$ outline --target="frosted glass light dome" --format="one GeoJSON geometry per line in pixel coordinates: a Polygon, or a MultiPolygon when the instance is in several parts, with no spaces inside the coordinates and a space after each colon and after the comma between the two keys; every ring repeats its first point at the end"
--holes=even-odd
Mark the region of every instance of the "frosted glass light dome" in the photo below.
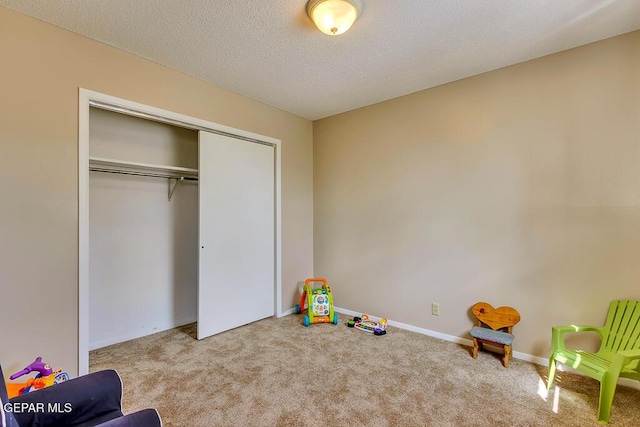
{"type": "Polygon", "coordinates": [[[347,31],[352,25],[358,17],[361,9],[361,4],[359,0],[310,0],[307,6],[307,13],[314,22],[320,31],[329,35],[340,35],[347,31]]]}

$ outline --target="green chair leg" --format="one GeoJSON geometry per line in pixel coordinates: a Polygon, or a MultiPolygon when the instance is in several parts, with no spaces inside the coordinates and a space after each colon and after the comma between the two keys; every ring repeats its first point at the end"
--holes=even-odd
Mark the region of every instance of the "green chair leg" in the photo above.
{"type": "Polygon", "coordinates": [[[552,357],[549,360],[548,378],[547,389],[547,390],[551,390],[554,381],[556,369],[556,362],[552,355],[552,357]]]}
{"type": "Polygon", "coordinates": [[[598,421],[602,424],[608,424],[614,396],[616,389],[618,376],[605,375],[600,386],[600,392],[598,416],[598,421]]]}

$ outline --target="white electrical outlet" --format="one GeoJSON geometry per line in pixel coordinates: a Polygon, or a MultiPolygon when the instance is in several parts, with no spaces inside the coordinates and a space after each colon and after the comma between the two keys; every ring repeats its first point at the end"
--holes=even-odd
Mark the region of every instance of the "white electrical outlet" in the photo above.
{"type": "Polygon", "coordinates": [[[437,316],[439,316],[440,312],[440,308],[439,303],[432,303],[432,315],[437,316]]]}

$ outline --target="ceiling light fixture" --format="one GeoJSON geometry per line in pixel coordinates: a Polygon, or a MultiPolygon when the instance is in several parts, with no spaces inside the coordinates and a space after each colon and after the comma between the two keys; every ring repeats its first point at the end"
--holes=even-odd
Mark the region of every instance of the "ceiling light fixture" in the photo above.
{"type": "Polygon", "coordinates": [[[361,10],[361,0],[310,0],[307,4],[307,13],[319,30],[328,35],[340,35],[347,31],[357,19],[361,10]]]}

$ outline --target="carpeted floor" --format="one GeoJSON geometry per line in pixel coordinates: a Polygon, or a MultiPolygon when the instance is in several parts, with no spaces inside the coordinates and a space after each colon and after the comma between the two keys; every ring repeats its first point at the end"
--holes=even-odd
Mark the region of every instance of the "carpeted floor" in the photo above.
{"type": "MultiPolygon", "coordinates": [[[[199,341],[195,339],[195,324],[96,350],[90,353],[90,371],[113,368],[121,374],[124,384],[123,405],[126,413],[148,407],[157,407],[165,426],[436,426],[596,426],[599,383],[587,377],[559,372],[556,388],[545,395],[546,368],[514,359],[507,370],[502,366],[498,355],[482,351],[475,361],[470,355],[470,348],[392,327],[386,336],[375,336],[344,326],[348,316],[341,315],[339,325],[321,324],[303,327],[301,316],[292,315],[279,319],[267,319],[199,341]]],[[[619,386],[614,400],[610,426],[640,427],[640,390],[619,386]]]]}

